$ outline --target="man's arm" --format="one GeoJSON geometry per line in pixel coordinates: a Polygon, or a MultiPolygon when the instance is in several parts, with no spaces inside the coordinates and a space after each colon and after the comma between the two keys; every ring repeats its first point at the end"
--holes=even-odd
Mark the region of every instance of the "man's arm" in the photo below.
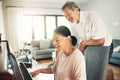
{"type": "Polygon", "coordinates": [[[83,52],[86,46],[90,46],[103,45],[105,41],[105,39],[103,38],[99,39],[93,39],[86,41],[82,41],[79,46],[79,49],[83,52]]]}

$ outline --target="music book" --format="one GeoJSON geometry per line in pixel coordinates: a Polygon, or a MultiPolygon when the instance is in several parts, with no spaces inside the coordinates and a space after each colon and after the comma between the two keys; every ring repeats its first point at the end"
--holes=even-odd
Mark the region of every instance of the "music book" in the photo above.
{"type": "Polygon", "coordinates": [[[33,77],[33,80],[54,80],[54,74],[51,74],[41,73],[35,77],[33,77]]]}

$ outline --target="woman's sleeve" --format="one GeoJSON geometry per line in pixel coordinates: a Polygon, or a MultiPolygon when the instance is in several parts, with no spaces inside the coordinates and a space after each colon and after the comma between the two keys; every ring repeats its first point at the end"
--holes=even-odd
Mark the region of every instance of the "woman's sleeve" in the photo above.
{"type": "Polygon", "coordinates": [[[59,56],[60,53],[56,53],[58,54],[56,59],[52,68],[53,73],[56,74],[56,69],[59,62],[59,58],[60,54],[59,56]]]}
{"type": "Polygon", "coordinates": [[[79,53],[79,54],[75,56],[73,64],[73,75],[72,73],[74,80],[86,80],[86,70],[85,59],[82,53],[79,53]]]}

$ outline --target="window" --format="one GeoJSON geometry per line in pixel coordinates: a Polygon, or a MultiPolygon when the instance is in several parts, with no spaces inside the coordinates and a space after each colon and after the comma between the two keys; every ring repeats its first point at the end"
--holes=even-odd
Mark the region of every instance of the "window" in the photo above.
{"type": "Polygon", "coordinates": [[[64,16],[59,16],[57,17],[58,19],[57,18],[58,26],[63,25],[68,26],[68,22],[64,16]]]}
{"type": "Polygon", "coordinates": [[[23,22],[24,26],[22,27],[21,25],[18,30],[20,31],[19,36],[20,41],[23,42],[30,42],[32,37],[32,22],[31,24],[32,20],[32,16],[25,16],[23,20],[23,22]]]}
{"type": "Polygon", "coordinates": [[[39,39],[37,40],[41,39],[44,39],[45,37],[45,29],[44,25],[45,27],[44,23],[45,24],[44,20],[44,16],[34,16],[33,19],[33,24],[32,28],[33,32],[32,30],[33,34],[32,32],[33,36],[32,35],[33,38],[31,39],[39,39]]]}
{"type": "Polygon", "coordinates": [[[47,39],[51,39],[53,34],[53,31],[56,27],[56,23],[55,16],[46,16],[46,31],[47,35],[46,33],[47,39]]]}
{"type": "MultiPolygon", "coordinates": [[[[37,40],[44,39],[52,39],[53,31],[56,27],[62,25],[66,25],[67,27],[68,23],[64,16],[62,15],[47,15],[33,16],[29,16],[25,15],[24,18],[24,24],[23,31],[25,27],[26,29],[25,31],[26,35],[24,35],[24,39],[26,41],[25,39],[30,39],[28,40],[27,41],[31,41],[33,39],[37,40]],[[27,29],[27,33],[26,32],[27,29]]],[[[23,38],[23,35],[22,36],[23,38]]]]}

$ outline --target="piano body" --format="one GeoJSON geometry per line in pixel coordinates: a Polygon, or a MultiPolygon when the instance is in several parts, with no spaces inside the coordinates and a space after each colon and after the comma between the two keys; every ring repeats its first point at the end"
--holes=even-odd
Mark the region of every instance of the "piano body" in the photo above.
{"type": "Polygon", "coordinates": [[[18,64],[18,63],[14,55],[10,52],[9,45],[7,40],[0,40],[0,80],[32,80],[31,75],[30,77],[29,73],[26,68],[25,64],[23,63],[18,64]]]}

